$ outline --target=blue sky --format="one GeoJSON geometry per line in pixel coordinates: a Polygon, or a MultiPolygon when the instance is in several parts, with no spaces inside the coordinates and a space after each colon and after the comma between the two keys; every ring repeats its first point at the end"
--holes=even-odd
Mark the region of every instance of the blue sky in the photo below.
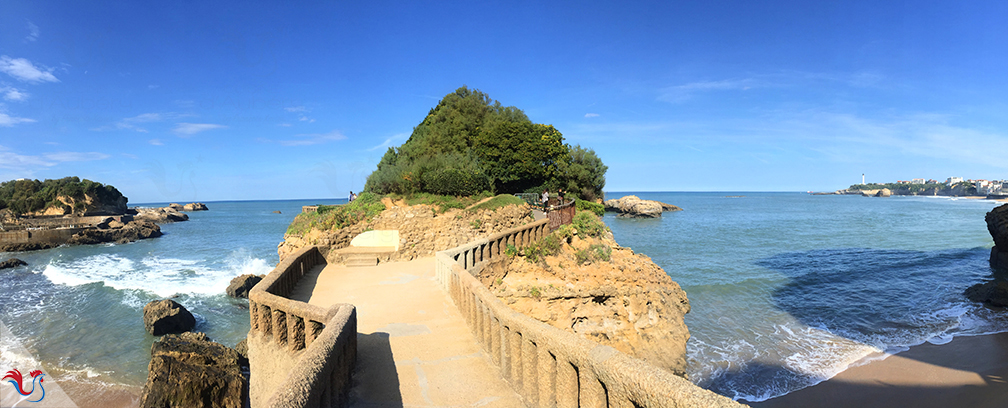
{"type": "Polygon", "coordinates": [[[835,190],[860,181],[863,172],[869,181],[950,177],[1008,179],[1008,45],[1008,2],[785,2],[724,1],[621,4],[585,2],[471,2],[424,4],[413,2],[349,2],[304,5],[184,1],[164,4],[6,1],[0,19],[0,180],[78,176],[117,186],[133,202],[344,197],[360,188],[388,145],[400,145],[440,98],[463,84],[483,91],[504,104],[522,108],[533,121],[556,125],[568,142],[593,148],[609,167],[606,191],[782,191],[835,190]]]}

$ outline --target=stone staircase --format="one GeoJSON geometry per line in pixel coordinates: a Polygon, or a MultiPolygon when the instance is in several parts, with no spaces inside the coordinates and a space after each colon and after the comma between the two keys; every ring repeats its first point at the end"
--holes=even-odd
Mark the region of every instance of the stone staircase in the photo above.
{"type": "Polygon", "coordinates": [[[344,262],[347,267],[372,267],[377,265],[379,261],[378,256],[376,253],[363,252],[347,253],[344,262]]]}

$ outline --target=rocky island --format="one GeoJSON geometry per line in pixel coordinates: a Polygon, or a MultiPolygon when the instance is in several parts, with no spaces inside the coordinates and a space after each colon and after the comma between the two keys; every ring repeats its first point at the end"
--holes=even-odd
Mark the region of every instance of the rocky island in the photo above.
{"type": "Polygon", "coordinates": [[[79,245],[111,242],[122,243],[162,236],[159,224],[188,220],[188,216],[179,211],[199,211],[208,209],[202,202],[183,205],[174,204],[161,208],[127,208],[128,199],[112,186],[74,177],[67,178],[41,181],[24,179],[0,183],[0,252],[26,251],[51,248],[63,245],[79,245]]]}
{"type": "Polygon", "coordinates": [[[604,202],[606,212],[617,212],[619,217],[632,218],[656,218],[661,217],[663,212],[683,211],[681,207],[653,200],[644,200],[634,195],[630,195],[617,199],[611,199],[604,202]]]}

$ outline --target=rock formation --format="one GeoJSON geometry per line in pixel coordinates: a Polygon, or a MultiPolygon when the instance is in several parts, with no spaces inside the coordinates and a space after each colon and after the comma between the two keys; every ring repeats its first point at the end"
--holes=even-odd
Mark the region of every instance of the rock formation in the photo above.
{"type": "Polygon", "coordinates": [[[986,214],[985,219],[990,233],[994,241],[995,245],[991,251],[990,263],[992,268],[1003,270],[1008,270],[1008,203],[995,208],[986,214]]]}
{"type": "Polygon", "coordinates": [[[244,406],[248,396],[246,391],[248,380],[242,372],[240,364],[241,357],[237,351],[210,340],[205,334],[188,332],[178,335],[172,334],[166,335],[152,344],[148,378],[144,386],[140,406],[146,408],[185,407],[227,407],[240,408],[244,406]]]}
{"type": "Polygon", "coordinates": [[[144,221],[135,221],[124,224],[113,220],[98,224],[97,228],[86,229],[73,235],[66,243],[70,245],[80,245],[113,242],[121,244],[136,241],[142,239],[158,237],[163,235],[158,225],[152,222],[144,221]]]}
{"type": "Polygon", "coordinates": [[[189,219],[189,215],[181,213],[175,208],[168,206],[169,207],[153,208],[135,208],[130,210],[135,211],[134,219],[137,220],[147,221],[160,224],[165,223],[185,221],[189,219]]]}
{"type": "Polygon", "coordinates": [[[143,311],[143,317],[145,328],[150,334],[157,336],[172,333],[181,333],[189,331],[195,326],[195,318],[190,312],[181,305],[174,301],[169,299],[164,299],[157,301],[152,301],[145,305],[143,311]]]}
{"type": "Polygon", "coordinates": [[[264,278],[264,275],[245,274],[236,277],[231,280],[229,285],[226,290],[228,296],[239,298],[247,298],[250,290],[259,282],[264,278]]]}
{"type": "MultiPolygon", "coordinates": [[[[347,247],[352,239],[367,230],[398,230],[400,238],[400,249],[392,256],[392,260],[410,260],[421,257],[432,256],[435,252],[450,248],[524,224],[531,221],[530,208],[525,204],[507,206],[491,210],[468,211],[464,210],[452,210],[438,215],[430,205],[408,206],[401,202],[395,204],[390,200],[386,203],[387,209],[368,222],[364,221],[336,231],[327,231],[313,230],[301,235],[285,235],[285,241],[279,244],[278,252],[281,259],[305,246],[318,245],[323,254],[332,254],[334,250],[347,247]]],[[[339,262],[340,260],[327,255],[330,262],[339,262]]]]}
{"type": "Polygon", "coordinates": [[[197,211],[207,211],[208,207],[203,203],[190,203],[184,205],[182,210],[180,211],[186,211],[190,212],[197,211]]]}
{"type": "Polygon", "coordinates": [[[27,265],[27,263],[19,259],[15,258],[10,258],[6,260],[1,262],[0,263],[0,270],[5,269],[21,266],[27,265]]]}
{"type": "Polygon", "coordinates": [[[648,257],[617,245],[609,232],[601,238],[571,238],[569,243],[563,239],[557,255],[530,262],[527,257],[518,256],[491,266],[480,273],[479,278],[499,298],[515,310],[558,328],[581,335],[684,376],[686,367],[686,344],[690,334],[683,320],[690,307],[686,293],[657,265],[648,257]]]}
{"type": "Polygon", "coordinates": [[[618,216],[622,217],[637,218],[654,218],[661,217],[662,213],[666,211],[681,211],[682,209],[676,206],[669,204],[651,200],[643,200],[634,195],[631,195],[616,199],[605,200],[605,211],[611,211],[618,212],[618,216]]]}

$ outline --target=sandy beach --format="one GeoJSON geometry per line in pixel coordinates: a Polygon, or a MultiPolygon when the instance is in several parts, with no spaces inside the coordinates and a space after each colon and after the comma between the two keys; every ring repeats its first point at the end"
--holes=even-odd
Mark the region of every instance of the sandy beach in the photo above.
{"type": "Polygon", "coordinates": [[[923,344],[884,359],[848,369],[828,381],[770,400],[749,405],[762,408],[791,407],[978,407],[1003,407],[1008,405],[1008,333],[990,335],[959,337],[944,345],[923,344]]]}

